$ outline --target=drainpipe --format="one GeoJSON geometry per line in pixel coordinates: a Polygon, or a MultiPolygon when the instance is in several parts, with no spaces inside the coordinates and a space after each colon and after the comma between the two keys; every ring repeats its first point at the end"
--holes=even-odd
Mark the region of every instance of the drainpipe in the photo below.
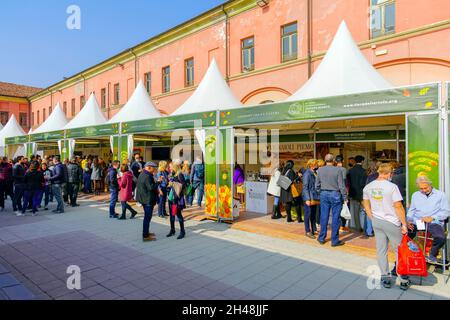
{"type": "Polygon", "coordinates": [[[138,66],[137,55],[135,53],[133,49],[131,49],[130,52],[134,57],[135,63],[134,78],[135,76],[135,87],[136,89],[138,78],[138,66]]]}
{"type": "Polygon", "coordinates": [[[85,97],[85,101],[87,101],[86,98],[86,78],[82,73],[81,76],[83,79],[83,96],[85,97]]]}
{"type": "Polygon", "coordinates": [[[111,82],[108,82],[107,89],[107,118],[110,119],[110,92],[111,82]]]}
{"type": "Polygon", "coordinates": [[[312,10],[313,12],[312,4],[312,0],[308,0],[307,3],[307,45],[308,73],[308,79],[311,78],[312,74],[312,10]]]}
{"type": "Polygon", "coordinates": [[[230,58],[229,49],[229,38],[230,34],[229,21],[229,15],[227,11],[225,9],[225,5],[222,5],[221,8],[225,16],[226,34],[225,44],[226,62],[226,82],[229,83],[230,71],[230,61],[229,56],[230,58]]]}

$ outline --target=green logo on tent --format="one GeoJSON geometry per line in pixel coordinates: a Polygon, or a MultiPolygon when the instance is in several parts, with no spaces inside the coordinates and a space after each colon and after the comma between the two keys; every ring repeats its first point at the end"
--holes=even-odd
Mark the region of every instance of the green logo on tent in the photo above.
{"type": "Polygon", "coordinates": [[[305,113],[305,109],[306,107],[304,102],[296,102],[289,107],[288,114],[292,116],[297,116],[301,115],[305,113]]]}

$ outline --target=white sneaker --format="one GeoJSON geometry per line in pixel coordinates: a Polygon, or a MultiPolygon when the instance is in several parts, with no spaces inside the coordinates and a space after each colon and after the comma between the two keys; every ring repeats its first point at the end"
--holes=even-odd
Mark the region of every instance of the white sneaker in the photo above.
{"type": "Polygon", "coordinates": [[[32,216],[35,217],[39,214],[36,213],[32,213],[32,216]]]}
{"type": "Polygon", "coordinates": [[[20,212],[16,212],[16,216],[18,217],[26,215],[20,212]]]}

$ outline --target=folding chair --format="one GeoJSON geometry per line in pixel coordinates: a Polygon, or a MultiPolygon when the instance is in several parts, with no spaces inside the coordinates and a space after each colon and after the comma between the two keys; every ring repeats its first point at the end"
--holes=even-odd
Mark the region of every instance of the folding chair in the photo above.
{"type": "MultiPolygon", "coordinates": [[[[441,254],[442,262],[433,263],[432,264],[434,273],[435,266],[441,266],[443,270],[443,274],[445,276],[446,268],[450,266],[450,260],[448,256],[448,244],[450,237],[448,230],[448,218],[444,222],[444,228],[445,240],[444,245],[441,250],[442,250],[441,254]]],[[[428,223],[425,224],[425,231],[421,231],[417,232],[417,239],[423,239],[423,251],[425,255],[427,252],[427,242],[434,239],[428,234],[428,223]]],[[[446,284],[450,277],[450,269],[447,277],[446,284]]],[[[421,281],[422,283],[422,278],[421,281]]]]}

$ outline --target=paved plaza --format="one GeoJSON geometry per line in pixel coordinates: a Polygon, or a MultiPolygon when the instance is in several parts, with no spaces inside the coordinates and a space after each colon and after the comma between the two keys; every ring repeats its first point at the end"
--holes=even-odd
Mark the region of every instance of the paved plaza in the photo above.
{"type": "Polygon", "coordinates": [[[375,259],[326,247],[301,243],[233,229],[229,225],[208,221],[187,220],[187,236],[183,241],[165,237],[169,230],[167,219],[155,217],[152,222],[152,232],[156,232],[157,242],[143,243],[141,238],[142,216],[134,220],[119,221],[108,218],[107,204],[83,199],[79,208],[68,208],[64,214],[56,215],[43,211],[37,216],[16,217],[10,210],[0,213],[0,299],[73,300],[83,299],[106,300],[120,299],[179,300],[206,300],[287,299],[291,300],[312,299],[414,299],[422,300],[450,298],[450,287],[445,283],[446,277],[439,273],[432,273],[419,286],[419,279],[414,278],[412,287],[404,293],[397,285],[391,289],[371,289],[368,268],[376,264],[375,259]],[[67,286],[67,268],[74,265],[81,269],[81,290],[69,290],[67,286]]]}

